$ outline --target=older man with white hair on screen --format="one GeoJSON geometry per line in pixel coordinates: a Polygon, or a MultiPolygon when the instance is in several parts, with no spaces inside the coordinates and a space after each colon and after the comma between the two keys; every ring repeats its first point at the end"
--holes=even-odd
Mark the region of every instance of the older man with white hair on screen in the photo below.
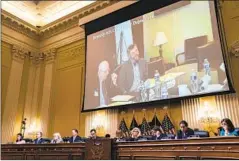
{"type": "Polygon", "coordinates": [[[107,61],[103,61],[99,64],[98,68],[98,72],[99,86],[99,94],[100,102],[100,106],[106,106],[108,103],[108,92],[106,88],[106,82],[105,82],[109,74],[110,70],[109,63],[107,61]]]}
{"type": "Polygon", "coordinates": [[[119,90],[120,91],[117,86],[117,75],[114,73],[110,73],[110,66],[108,61],[104,60],[100,62],[98,66],[97,81],[96,86],[94,89],[94,98],[91,99],[92,107],[105,107],[109,105],[110,103],[110,98],[118,94],[119,90]]]}

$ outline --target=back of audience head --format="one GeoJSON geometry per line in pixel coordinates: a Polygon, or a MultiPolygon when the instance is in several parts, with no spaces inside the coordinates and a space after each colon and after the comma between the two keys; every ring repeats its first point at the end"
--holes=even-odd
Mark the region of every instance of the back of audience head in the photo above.
{"type": "Polygon", "coordinates": [[[105,137],[106,138],[110,138],[111,137],[110,134],[106,134],[105,137]]]}

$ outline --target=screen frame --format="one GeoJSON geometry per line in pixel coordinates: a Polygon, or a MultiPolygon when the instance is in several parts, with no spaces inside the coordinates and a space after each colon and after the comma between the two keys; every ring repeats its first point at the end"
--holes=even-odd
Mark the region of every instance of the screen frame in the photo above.
{"type": "Polygon", "coordinates": [[[141,102],[129,104],[112,106],[93,109],[84,109],[85,97],[86,83],[87,63],[87,36],[94,33],[98,31],[100,31],[118,24],[134,18],[150,12],[173,4],[184,0],[173,0],[157,1],[158,3],[143,13],[142,12],[138,12],[138,13],[130,16],[124,17],[123,20],[116,22],[113,24],[109,24],[103,28],[98,28],[92,32],[88,32],[90,31],[86,29],[90,25],[94,26],[95,25],[101,21],[104,21],[112,17],[110,17],[111,14],[113,18],[116,15],[121,15],[119,14],[126,11],[124,10],[132,10],[132,8],[136,8],[140,6],[139,2],[146,2],[148,0],[140,0],[140,1],[128,6],[113,12],[109,14],[89,22],[85,24],[85,67],[84,88],[83,98],[81,110],[82,113],[87,112],[116,108],[119,109],[132,108],[136,108],[148,106],[162,105],[169,104],[177,102],[179,102],[184,99],[189,99],[209,96],[226,94],[235,93],[235,90],[232,84],[231,78],[228,67],[226,54],[228,53],[228,47],[226,41],[225,32],[223,27],[222,16],[220,12],[218,0],[213,0],[215,13],[217,24],[216,26],[218,30],[220,43],[222,52],[223,61],[225,65],[225,72],[228,82],[228,86],[229,90],[214,92],[200,94],[184,96],[180,97],[170,98],[145,102],[141,102]],[[161,3],[165,2],[169,4],[161,3]]]}

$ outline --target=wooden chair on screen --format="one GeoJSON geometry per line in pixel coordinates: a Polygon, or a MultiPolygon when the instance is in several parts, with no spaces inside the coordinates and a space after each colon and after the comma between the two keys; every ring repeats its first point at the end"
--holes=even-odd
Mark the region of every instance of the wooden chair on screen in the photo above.
{"type": "Polygon", "coordinates": [[[165,73],[165,65],[163,59],[159,58],[160,59],[150,59],[155,61],[152,61],[148,62],[148,78],[154,78],[155,70],[158,70],[160,74],[160,75],[164,75],[165,73]]]}
{"type": "Polygon", "coordinates": [[[176,60],[178,67],[179,65],[195,63],[197,62],[197,49],[199,46],[203,46],[203,45],[207,44],[208,40],[207,36],[205,34],[204,36],[194,37],[195,38],[186,39],[184,43],[184,52],[176,55],[176,60]]]}

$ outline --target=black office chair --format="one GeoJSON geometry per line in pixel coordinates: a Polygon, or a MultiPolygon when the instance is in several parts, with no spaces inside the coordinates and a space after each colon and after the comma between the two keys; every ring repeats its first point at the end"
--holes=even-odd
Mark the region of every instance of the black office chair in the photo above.
{"type": "Polygon", "coordinates": [[[199,136],[200,138],[209,137],[209,132],[207,131],[194,131],[194,136],[199,136]]]}
{"type": "Polygon", "coordinates": [[[33,143],[33,140],[29,138],[24,138],[23,140],[27,143],[33,143]]]}
{"type": "Polygon", "coordinates": [[[68,142],[70,138],[71,137],[66,136],[68,137],[63,137],[62,140],[63,138],[63,142],[68,142]]]}
{"type": "Polygon", "coordinates": [[[141,137],[145,139],[143,140],[154,140],[152,138],[154,137],[150,135],[145,135],[147,136],[143,136],[141,137]]]}
{"type": "Polygon", "coordinates": [[[235,128],[235,130],[239,136],[239,128],[235,128]]]}
{"type": "Polygon", "coordinates": [[[51,139],[47,138],[43,138],[43,144],[46,144],[51,143],[51,139]]]}
{"type": "Polygon", "coordinates": [[[164,139],[175,139],[175,135],[173,134],[167,134],[167,137],[163,138],[164,139]]]}
{"type": "Polygon", "coordinates": [[[82,142],[85,142],[89,139],[87,137],[81,137],[82,142]]]}

